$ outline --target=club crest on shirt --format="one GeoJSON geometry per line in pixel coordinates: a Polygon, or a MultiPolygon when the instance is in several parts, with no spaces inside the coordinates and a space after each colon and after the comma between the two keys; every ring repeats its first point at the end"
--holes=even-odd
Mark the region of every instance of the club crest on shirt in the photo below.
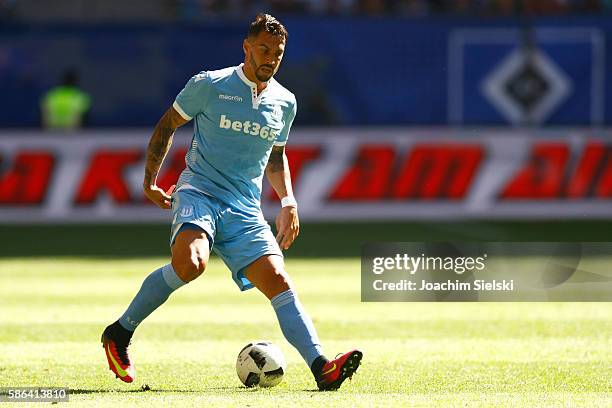
{"type": "Polygon", "coordinates": [[[181,217],[188,217],[192,215],[193,213],[193,206],[187,206],[181,208],[179,213],[181,217]]]}

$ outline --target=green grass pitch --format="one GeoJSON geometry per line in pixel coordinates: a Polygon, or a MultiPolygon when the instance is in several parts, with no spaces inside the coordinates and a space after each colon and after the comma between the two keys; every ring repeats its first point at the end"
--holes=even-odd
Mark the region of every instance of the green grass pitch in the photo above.
{"type": "Polygon", "coordinates": [[[284,340],[269,302],[256,289],[240,294],[220,260],[213,258],[205,275],[178,291],[138,329],[130,350],[138,372],[134,384],[120,383],[108,369],[99,340],[103,328],[121,314],[149,272],[168,261],[160,258],[120,259],[70,258],[0,259],[0,386],[50,386],[71,388],[70,406],[241,406],[245,407],[344,406],[612,406],[612,303],[360,303],[359,259],[287,259],[287,266],[303,302],[314,321],[329,357],[357,346],[364,351],[364,360],[356,375],[337,392],[318,393],[307,368],[295,350],[284,340]],[[288,370],[281,385],[271,389],[245,389],[235,375],[235,359],[240,348],[253,339],[268,339],[279,345],[288,359],[288,370]]]}

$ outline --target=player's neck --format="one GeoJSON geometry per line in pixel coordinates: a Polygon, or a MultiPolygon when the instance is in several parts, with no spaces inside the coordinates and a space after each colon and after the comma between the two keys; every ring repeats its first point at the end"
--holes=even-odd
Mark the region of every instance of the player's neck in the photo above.
{"type": "Polygon", "coordinates": [[[267,86],[269,82],[262,82],[258,80],[254,74],[251,69],[247,68],[247,64],[246,63],[242,66],[242,70],[247,79],[256,84],[257,88],[257,92],[258,96],[267,86]]]}

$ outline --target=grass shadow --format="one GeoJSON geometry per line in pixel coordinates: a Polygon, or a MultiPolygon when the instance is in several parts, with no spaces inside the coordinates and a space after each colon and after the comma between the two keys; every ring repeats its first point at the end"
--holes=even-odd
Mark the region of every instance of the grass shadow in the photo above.
{"type": "Polygon", "coordinates": [[[151,388],[146,385],[144,385],[136,389],[130,389],[126,390],[118,389],[70,389],[70,395],[84,395],[93,394],[116,393],[143,393],[147,392],[160,393],[204,393],[210,391],[221,391],[244,392],[252,392],[256,391],[256,388],[247,388],[238,386],[216,387],[211,387],[199,390],[173,389],[161,389],[151,388]]]}
{"type": "MultiPolygon", "coordinates": [[[[261,389],[256,387],[250,388],[239,386],[211,387],[206,387],[208,388],[198,390],[151,388],[147,385],[144,385],[136,389],[120,390],[122,389],[70,389],[70,395],[79,395],[120,393],[143,393],[147,392],[160,393],[176,393],[185,394],[202,393],[222,391],[226,391],[244,393],[251,393],[260,391],[261,389]]],[[[283,391],[311,393],[319,393],[324,392],[317,389],[303,389],[301,390],[285,390],[283,391]]]]}

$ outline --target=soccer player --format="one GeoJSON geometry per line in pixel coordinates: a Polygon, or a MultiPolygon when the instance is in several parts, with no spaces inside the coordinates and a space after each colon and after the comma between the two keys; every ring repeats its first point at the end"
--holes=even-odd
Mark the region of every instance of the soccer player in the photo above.
{"type": "Polygon", "coordinates": [[[286,273],[281,249],[288,249],[300,231],[297,204],[293,194],[285,148],[290,128],[296,113],[296,97],[273,78],[282,60],[288,35],[284,26],[272,16],[260,13],[250,25],[247,37],[243,42],[244,64],[215,71],[201,72],[190,79],[155,127],[147,149],[144,190],[147,197],[162,209],[172,209],[171,245],[172,261],[149,275],[123,315],[104,330],[101,338],[110,369],[124,382],[133,382],[136,370],[128,354],[128,348],[133,332],[142,321],[167,300],[170,294],[205,272],[211,248],[223,259],[240,291],[256,287],[271,301],[284,336],[299,352],[311,369],[320,390],[335,390],[358,369],[362,356],[362,351],[352,350],[331,361],[323,355],[318,336],[312,322],[300,302],[286,273]],[[165,156],[170,148],[175,129],[194,119],[194,133],[191,146],[186,156],[186,166],[175,187],[163,192],[156,184],[156,179],[165,156]],[[281,199],[281,209],[276,219],[277,236],[273,234],[260,209],[261,184],[264,173],[281,199]]]}

